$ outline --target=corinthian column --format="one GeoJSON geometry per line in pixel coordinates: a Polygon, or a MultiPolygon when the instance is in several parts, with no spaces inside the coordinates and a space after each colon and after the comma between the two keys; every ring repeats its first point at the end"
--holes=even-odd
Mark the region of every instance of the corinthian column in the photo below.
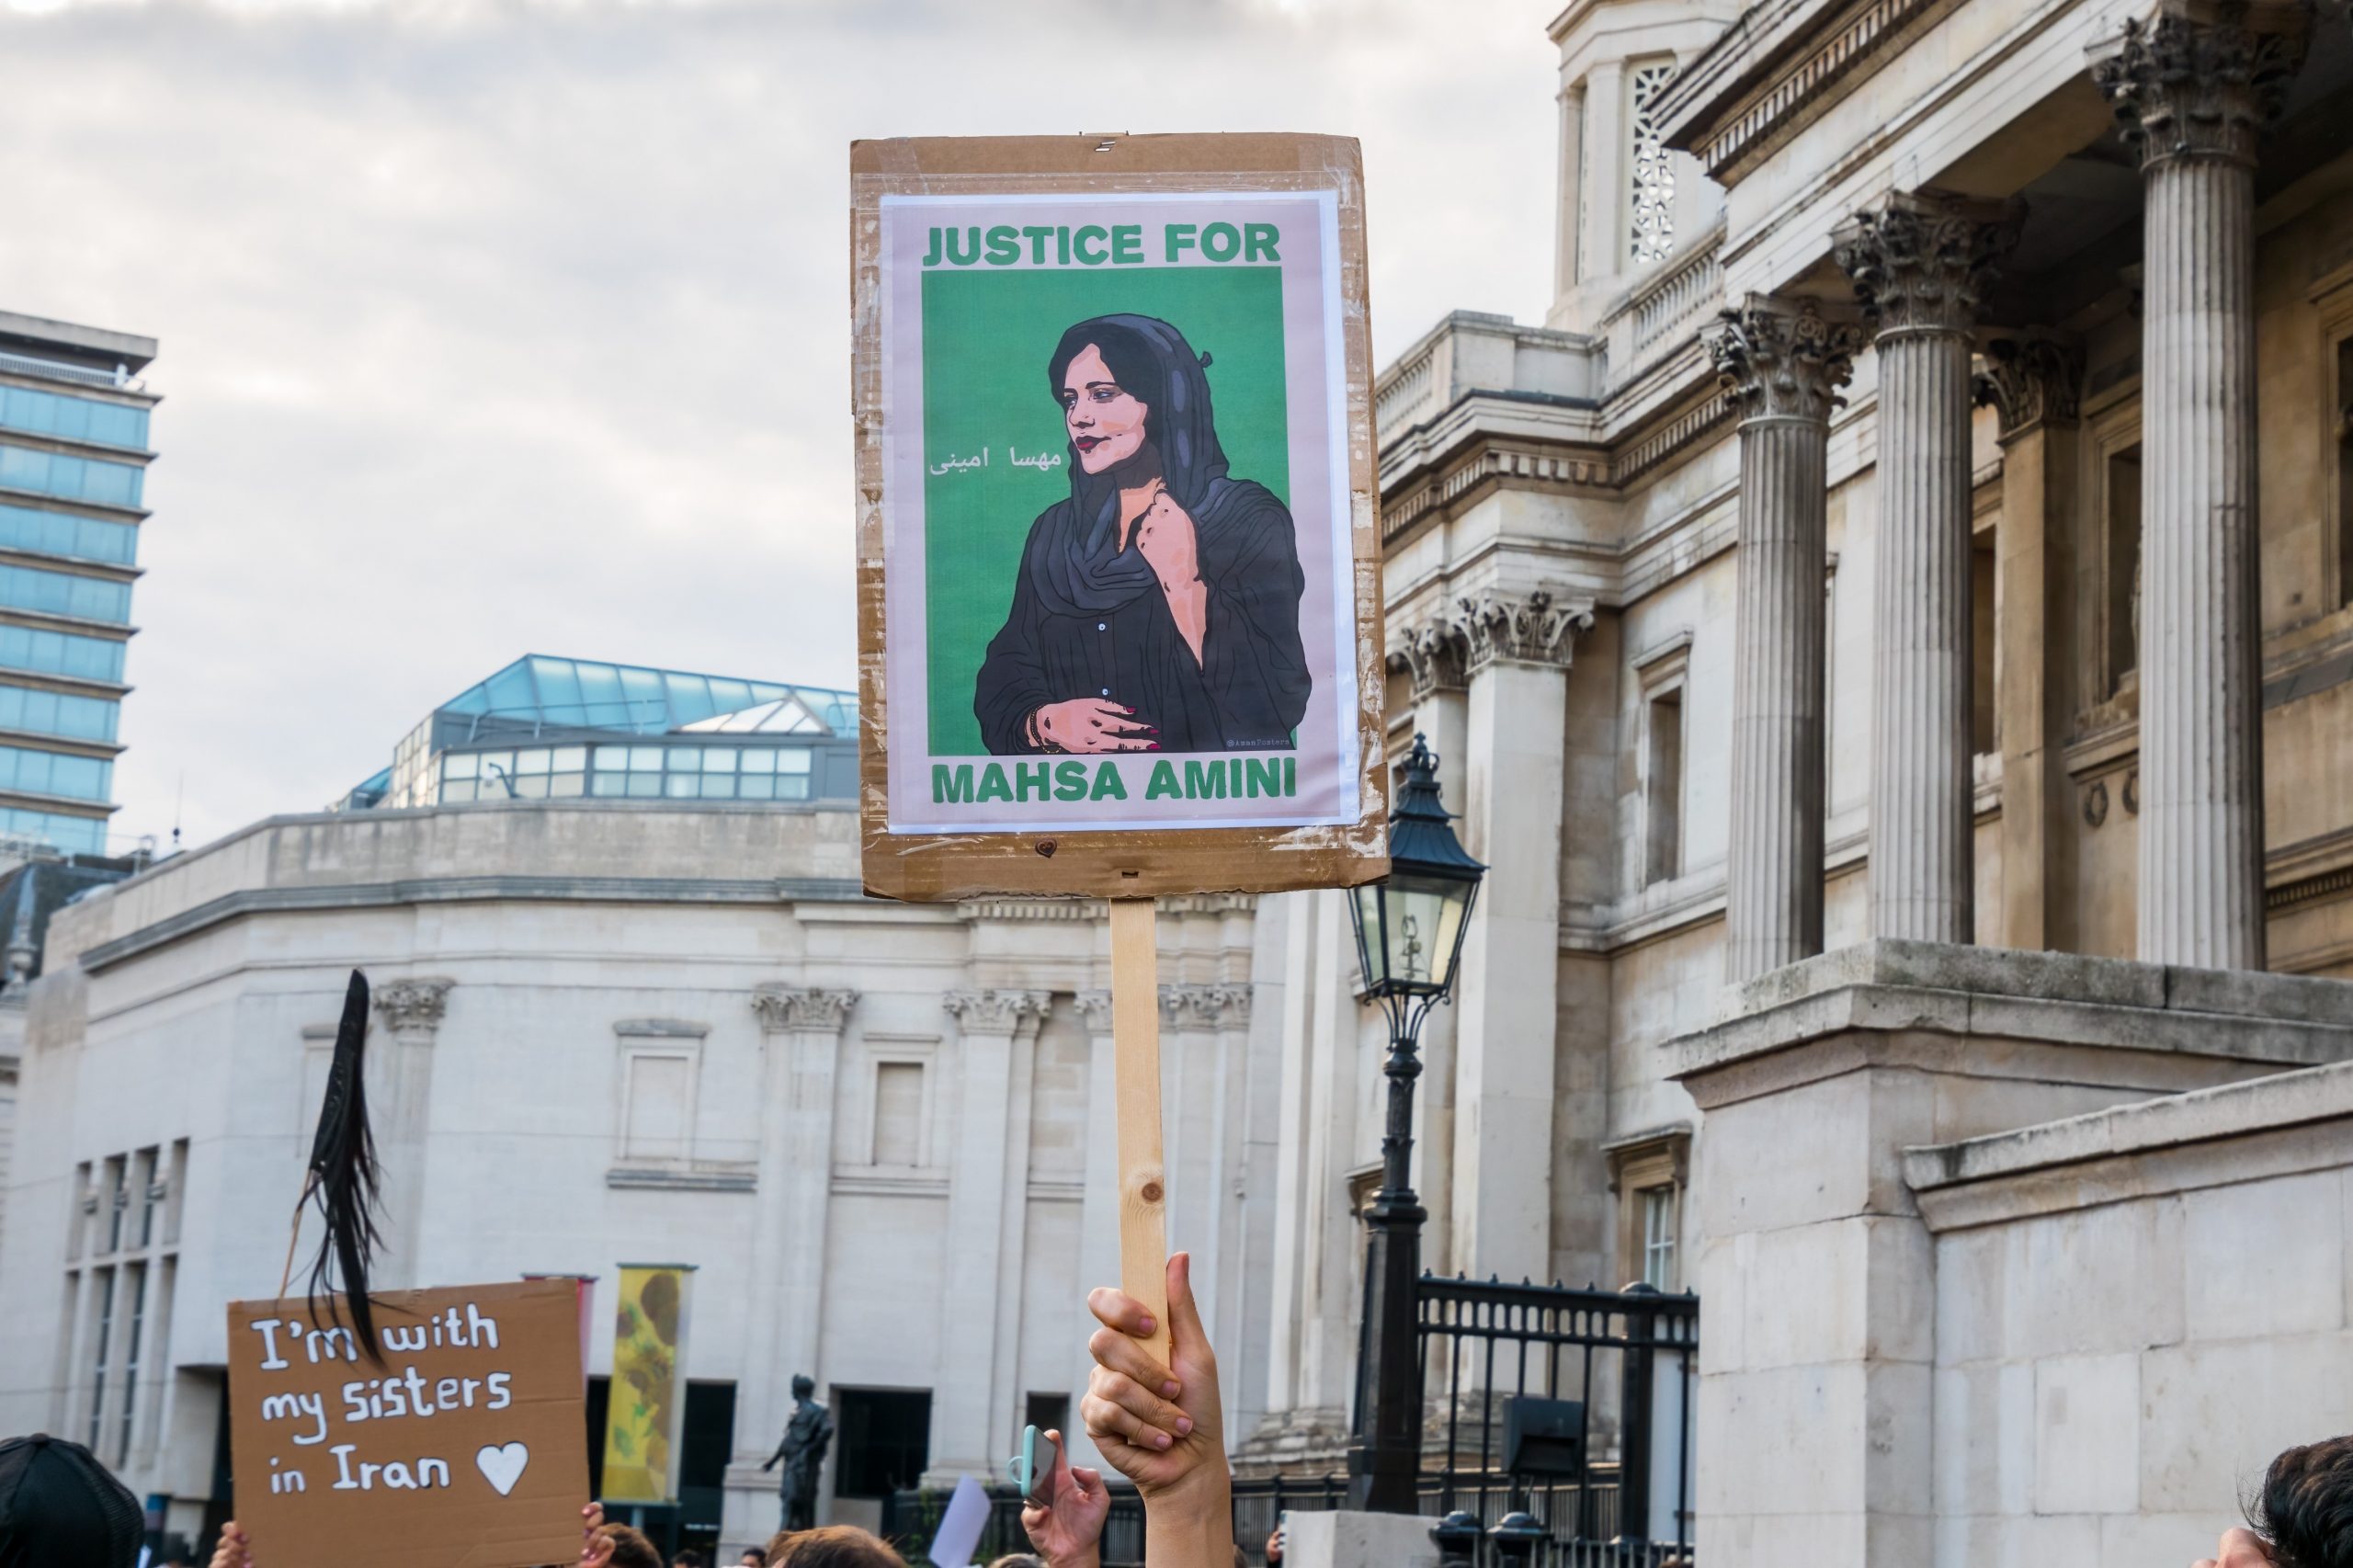
{"type": "Polygon", "coordinates": [[[1567,686],[1576,635],[1593,625],[1593,603],[1540,587],[1521,593],[1493,590],[1458,601],[1455,620],[1465,641],[1468,689],[1463,756],[1439,759],[1448,801],[1460,803],[1468,847],[1491,865],[1465,934],[1457,984],[1452,1223],[1457,1264],[1476,1277],[1551,1278],[1552,1174],[1557,1049],[1562,833],[1566,758],[1567,686]]]}
{"type": "Polygon", "coordinates": [[[1052,999],[1044,992],[1012,989],[949,992],[942,1006],[958,1019],[958,1111],[951,1152],[938,1363],[945,1382],[933,1406],[929,1484],[952,1485],[961,1472],[990,1473],[1013,1439],[1012,1342],[999,1328],[1017,1326],[1021,1306],[1017,1289],[1007,1301],[1007,1269],[1018,1287],[1019,1234],[1008,1234],[1014,1209],[1027,1205],[1018,1180],[1027,1166],[1027,1063],[1052,999]]]}
{"type": "Polygon", "coordinates": [[[1727,979],[1743,980],[1820,952],[1823,943],[1824,599],[1827,421],[1848,375],[1859,335],[1852,325],[1825,320],[1813,304],[1754,296],[1723,314],[1707,342],[1723,384],[1741,412],[1739,520],[1726,952],[1727,979]]]}
{"type": "Polygon", "coordinates": [[[2006,205],[1897,193],[1841,226],[1835,248],[1874,330],[1879,373],[1873,728],[1870,816],[1869,909],[1874,936],[1955,943],[1974,940],[1972,678],[1971,360],[1980,298],[1995,260],[2015,243],[2017,213],[2006,205]]]}
{"type": "Polygon", "coordinates": [[[2164,14],[2146,24],[2134,21],[2094,52],[2094,75],[2142,158],[2145,187],[2143,381],[2143,508],[2138,953],[2144,961],[2259,970],[2265,963],[2256,453],[2256,403],[2253,258],[2254,173],[2258,130],[2277,111],[2303,50],[2303,39],[2164,14]]]}
{"type": "Polygon", "coordinates": [[[445,977],[395,979],[373,988],[373,1005],[391,1035],[384,1081],[390,1094],[379,1124],[383,1133],[384,1200],[382,1204],[385,1265],[373,1278],[385,1288],[416,1287],[425,1281],[421,1259],[432,1077],[437,1039],[454,982],[445,977]]]}
{"type": "MultiPolygon", "coordinates": [[[[772,1451],[790,1408],[790,1383],[795,1374],[823,1377],[818,1360],[840,1040],[848,1016],[859,998],[857,990],[769,983],[756,986],[750,1000],[761,1028],[765,1059],[752,1300],[758,1303],[747,1346],[747,1367],[739,1409],[737,1460],[757,1461],[772,1451]]],[[[756,1484],[773,1489],[772,1476],[756,1484]]]]}

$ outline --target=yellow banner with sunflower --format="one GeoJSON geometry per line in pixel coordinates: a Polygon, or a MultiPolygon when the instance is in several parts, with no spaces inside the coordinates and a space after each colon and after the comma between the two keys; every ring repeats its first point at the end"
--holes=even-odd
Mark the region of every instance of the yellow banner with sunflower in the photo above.
{"type": "Polygon", "coordinates": [[[601,1494],[603,1501],[665,1505],[677,1501],[679,1450],[687,1388],[685,1367],[688,1292],[693,1265],[621,1265],[601,1494]]]}

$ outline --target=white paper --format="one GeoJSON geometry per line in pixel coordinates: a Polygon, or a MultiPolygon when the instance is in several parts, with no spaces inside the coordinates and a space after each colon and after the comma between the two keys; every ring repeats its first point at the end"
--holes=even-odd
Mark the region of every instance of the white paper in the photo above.
{"type": "Polygon", "coordinates": [[[972,1555],[990,1516],[990,1499],[982,1483],[969,1472],[960,1477],[927,1554],[936,1568],[971,1568],[972,1555]]]}

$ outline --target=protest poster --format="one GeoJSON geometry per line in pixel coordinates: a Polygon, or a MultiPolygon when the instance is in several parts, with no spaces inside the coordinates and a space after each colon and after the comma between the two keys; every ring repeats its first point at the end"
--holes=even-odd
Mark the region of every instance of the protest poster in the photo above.
{"type": "Polygon", "coordinates": [[[371,1294],[384,1359],[372,1362],[324,1299],[232,1302],[228,1310],[230,1433],[236,1515],[260,1562],[394,1568],[426,1562],[455,1568],[527,1568],[576,1560],[588,1487],[576,1286],[548,1280],[371,1294]]]}
{"type": "Polygon", "coordinates": [[[684,1374],[689,1289],[694,1265],[621,1265],[603,1470],[602,1494],[606,1501],[664,1505],[678,1499],[678,1472],[687,1379],[684,1374]]]}
{"type": "Polygon", "coordinates": [[[1017,892],[1112,896],[1353,885],[1385,874],[1381,642],[1360,163],[1353,140],[1295,134],[869,141],[852,147],[864,879],[871,892],[923,901],[1017,892]]]}

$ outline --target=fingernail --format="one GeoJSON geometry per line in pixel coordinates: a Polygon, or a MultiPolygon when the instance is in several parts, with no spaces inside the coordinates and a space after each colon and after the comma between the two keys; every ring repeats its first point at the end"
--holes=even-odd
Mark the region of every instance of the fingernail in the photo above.
{"type": "Polygon", "coordinates": [[[1170,1447],[1173,1440],[1169,1435],[1164,1432],[1154,1432],[1154,1447],[1165,1449],[1170,1447]]]}
{"type": "Polygon", "coordinates": [[[1176,1397],[1181,1391],[1181,1386],[1176,1381],[1171,1380],[1165,1382],[1161,1387],[1161,1392],[1164,1397],[1173,1399],[1176,1397]]]}
{"type": "Polygon", "coordinates": [[[1176,1423],[1176,1433],[1179,1437],[1189,1433],[1193,1428],[1193,1424],[1188,1417],[1180,1416],[1176,1423]]]}
{"type": "Polygon", "coordinates": [[[1156,1326],[1155,1320],[1149,1315],[1145,1315],[1140,1321],[1141,1332],[1147,1336],[1154,1332],[1156,1326]]]}

